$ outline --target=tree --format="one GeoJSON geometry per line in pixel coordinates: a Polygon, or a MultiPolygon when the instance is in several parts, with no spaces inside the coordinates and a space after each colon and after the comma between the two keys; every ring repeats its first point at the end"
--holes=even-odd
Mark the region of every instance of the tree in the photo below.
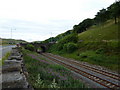
{"type": "Polygon", "coordinates": [[[77,33],[81,33],[83,31],[79,29],[81,29],[79,25],[74,25],[73,28],[74,32],[77,33]]]}
{"type": "Polygon", "coordinates": [[[88,28],[94,24],[94,23],[93,19],[90,19],[88,18],[82,21],[82,22],[77,25],[75,25],[73,26],[74,32],[79,33],[80,33],[87,30],[87,28],[88,28]]]}
{"type": "Polygon", "coordinates": [[[120,16],[120,1],[118,1],[114,3],[107,8],[110,13],[112,18],[114,18],[115,22],[116,25],[117,23],[117,18],[119,18],[120,16]]]}
{"type": "Polygon", "coordinates": [[[85,31],[86,30],[88,30],[86,29],[93,25],[94,21],[93,23],[93,19],[88,18],[84,20],[81,24],[81,25],[85,31]]]}
{"type": "Polygon", "coordinates": [[[107,10],[103,8],[103,10],[102,8],[99,12],[98,11],[96,16],[95,14],[96,17],[94,19],[96,23],[101,23],[105,22],[108,18],[108,14],[107,10]]]}

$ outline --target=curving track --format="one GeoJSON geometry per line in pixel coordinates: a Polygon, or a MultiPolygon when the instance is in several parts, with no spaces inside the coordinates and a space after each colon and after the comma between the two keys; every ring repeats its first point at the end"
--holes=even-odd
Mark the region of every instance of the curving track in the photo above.
{"type": "Polygon", "coordinates": [[[61,56],[54,55],[49,53],[43,53],[41,54],[48,58],[54,61],[55,62],[65,66],[66,67],[75,72],[78,74],[79,74],[99,84],[106,88],[115,89],[119,89],[120,87],[119,82],[120,84],[120,75],[118,75],[118,74],[103,70],[89,65],[81,63],[77,61],[61,57],[61,56]]]}

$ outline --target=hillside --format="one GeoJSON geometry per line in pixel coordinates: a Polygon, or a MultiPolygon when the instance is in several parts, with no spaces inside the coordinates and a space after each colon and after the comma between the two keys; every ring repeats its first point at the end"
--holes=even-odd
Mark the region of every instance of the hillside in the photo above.
{"type": "Polygon", "coordinates": [[[112,20],[108,20],[108,21],[101,25],[96,25],[95,27],[95,25],[91,27],[86,31],[81,33],[78,35],[80,40],[87,41],[95,41],[110,40],[118,40],[118,24],[114,24],[114,21],[112,20]]]}
{"type": "Polygon", "coordinates": [[[79,43],[79,47],[81,47],[81,49],[84,45],[87,46],[83,49],[90,49],[94,50],[95,49],[102,48],[106,49],[107,52],[112,53],[114,49],[114,52],[117,52],[118,46],[118,39],[119,41],[118,36],[118,24],[114,24],[114,21],[113,20],[109,20],[101,25],[92,26],[86,31],[79,34],[78,33],[79,43]]]}
{"type": "Polygon", "coordinates": [[[102,66],[116,71],[118,70],[118,66],[119,60],[118,61],[119,54],[119,50],[118,43],[119,45],[118,34],[118,26],[120,26],[120,5],[120,1],[117,1],[115,2],[105,9],[105,8],[102,9],[97,12],[96,13],[95,17],[91,19],[92,18],[87,18],[82,21],[79,23],[73,26],[73,29],[70,30],[55,37],[50,38],[42,42],[45,43],[49,43],[53,41],[57,43],[53,45],[49,48],[48,52],[61,55],[62,56],[85,62],[102,66]]]}
{"type": "Polygon", "coordinates": [[[118,70],[118,65],[119,61],[118,58],[119,54],[118,47],[118,24],[114,24],[114,22],[113,20],[109,20],[100,25],[92,26],[85,31],[81,33],[74,35],[78,36],[78,41],[76,42],[74,42],[74,38],[72,35],[68,35],[63,38],[57,43],[50,48],[49,51],[50,52],[54,54],[58,54],[65,57],[74,59],[80,61],[87,62],[93,64],[99,65],[110,69],[116,71],[118,70]],[[68,52],[69,50],[73,50],[72,52],[68,52]],[[76,48],[74,47],[77,46],[76,48]],[[72,44],[73,43],[75,44],[72,44]]]}
{"type": "Polygon", "coordinates": [[[14,44],[23,42],[27,42],[23,40],[10,39],[6,39],[2,38],[1,42],[0,40],[0,45],[3,44],[3,45],[8,44],[14,44]]]}

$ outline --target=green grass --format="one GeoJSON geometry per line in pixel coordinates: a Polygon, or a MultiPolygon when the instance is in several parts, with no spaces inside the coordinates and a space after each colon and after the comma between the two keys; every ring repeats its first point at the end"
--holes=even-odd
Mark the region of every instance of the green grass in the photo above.
{"type": "Polygon", "coordinates": [[[4,64],[4,60],[7,60],[11,53],[12,52],[7,52],[3,58],[2,56],[2,59],[0,61],[0,66],[4,64]]]}
{"type": "Polygon", "coordinates": [[[27,41],[21,40],[10,39],[6,39],[2,38],[1,40],[0,38],[0,45],[9,45],[9,43],[13,42],[11,43],[14,43],[10,45],[15,45],[14,44],[23,42],[23,43],[27,41]]]}
{"type": "Polygon", "coordinates": [[[82,33],[81,33],[78,35],[80,40],[87,41],[97,41],[98,42],[104,40],[118,40],[118,24],[114,24],[113,20],[111,20],[107,21],[103,26],[103,24],[98,26],[97,24],[97,26],[93,26],[91,27],[86,31],[82,33]]]}
{"type": "Polygon", "coordinates": [[[80,54],[79,55],[79,60],[91,63],[92,64],[94,64],[106,67],[109,69],[115,70],[118,71],[118,63],[119,63],[118,59],[118,55],[109,56],[105,55],[102,51],[98,53],[98,51],[86,51],[80,54]]]}
{"type": "Polygon", "coordinates": [[[25,64],[26,67],[29,74],[28,79],[31,84],[34,88],[84,88],[86,87],[78,78],[74,77],[74,75],[70,72],[71,71],[67,69],[62,66],[58,65],[59,64],[49,63],[50,62],[49,60],[47,61],[46,59],[42,59],[44,58],[37,55],[38,54],[29,51],[23,50],[23,56],[25,64]]]}
{"type": "Polygon", "coordinates": [[[56,47],[51,47],[49,51],[50,52],[56,54],[58,54],[65,57],[69,58],[73,58],[73,59],[81,61],[86,62],[93,64],[99,65],[105,67],[114,71],[118,71],[118,66],[119,62],[118,58],[120,54],[119,55],[119,50],[118,50],[119,48],[118,43],[119,45],[118,34],[118,24],[114,24],[114,21],[112,20],[108,20],[108,21],[101,25],[96,25],[95,27],[95,25],[89,28],[88,29],[88,30],[79,34],[78,33],[79,41],[81,41],[77,43],[78,48],[75,52],[71,53],[68,53],[62,50],[57,51],[55,48],[56,47]]]}
{"type": "Polygon", "coordinates": [[[68,53],[60,52],[53,52],[54,54],[58,54],[62,56],[67,58],[71,58],[79,61],[86,62],[87,62],[91,64],[99,65],[114,71],[118,71],[119,69],[119,63],[120,63],[119,59],[119,55],[114,55],[110,56],[112,55],[107,55],[103,52],[101,50],[101,52],[98,50],[95,51],[91,50],[87,50],[85,51],[77,51],[73,53],[69,53],[68,55],[68,53]]]}

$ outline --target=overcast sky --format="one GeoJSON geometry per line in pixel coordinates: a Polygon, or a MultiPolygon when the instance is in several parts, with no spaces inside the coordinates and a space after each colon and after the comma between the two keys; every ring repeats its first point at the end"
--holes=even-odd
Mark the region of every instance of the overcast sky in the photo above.
{"type": "Polygon", "coordinates": [[[11,38],[11,28],[12,30],[12,38],[17,39],[22,39],[28,41],[39,41],[47,39],[52,36],[53,37],[68,30],[72,29],[74,25],[79,23],[83,20],[87,18],[94,18],[94,17],[99,10],[103,8],[106,8],[114,2],[116,1],[114,0],[0,0],[0,37],[3,38],[11,38]]]}

